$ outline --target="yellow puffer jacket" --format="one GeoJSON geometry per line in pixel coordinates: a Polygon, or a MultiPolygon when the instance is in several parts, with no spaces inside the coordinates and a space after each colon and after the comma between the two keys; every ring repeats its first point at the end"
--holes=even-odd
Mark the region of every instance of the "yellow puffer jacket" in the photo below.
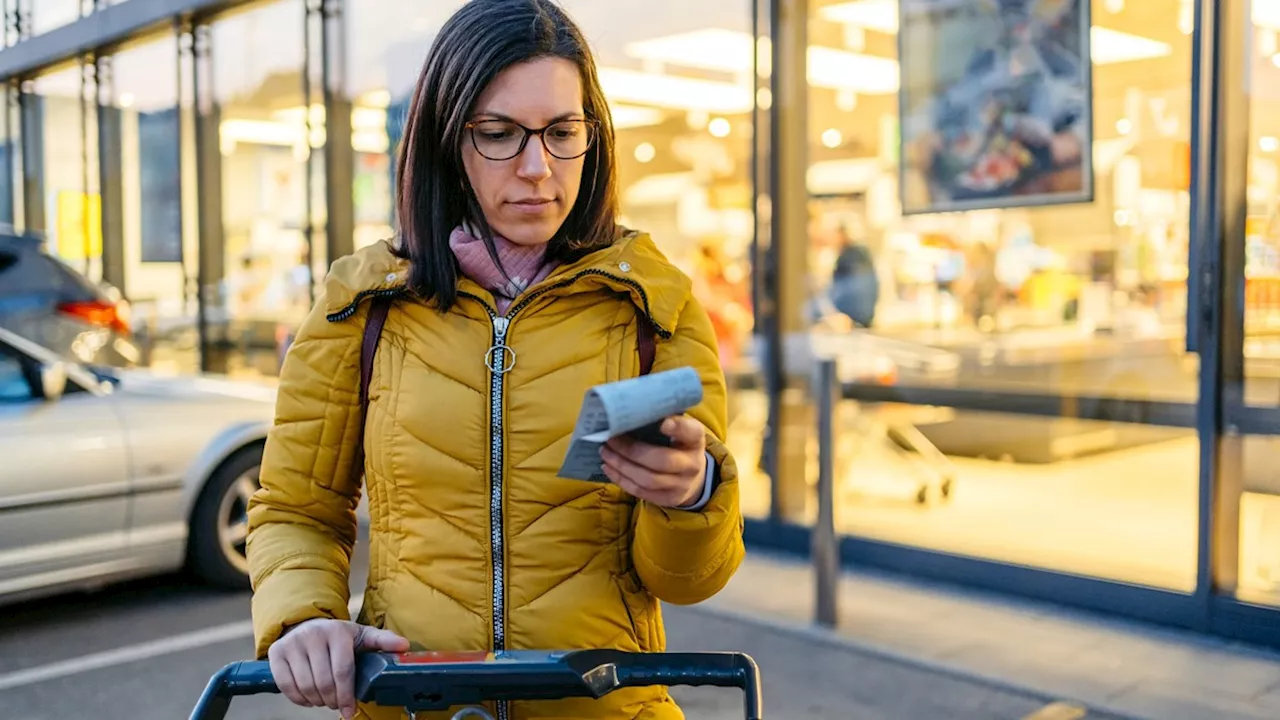
{"type": "MultiPolygon", "coordinates": [[[[348,577],[361,485],[355,461],[359,426],[359,353],[370,297],[394,294],[371,379],[364,470],[371,520],[369,573],[359,621],[405,635],[417,649],[450,650],[614,648],[654,652],[666,648],[659,603],[695,604],[721,590],[744,558],[737,469],[722,440],[726,431],[725,386],[709,316],[691,295],[691,282],[642,234],[628,233],[612,246],[558,270],[520,297],[500,319],[491,294],[463,277],[457,304],[443,314],[405,293],[406,265],[382,242],[334,262],[321,298],[302,326],[282,368],[275,424],[266,443],[259,491],[250,502],[248,555],[254,595],[252,608],[257,656],[263,657],[284,628],[317,617],[348,619],[348,577]],[[585,391],[594,385],[638,375],[637,313],[647,313],[658,333],[654,372],[692,365],[703,377],[704,401],[689,414],[705,424],[719,480],[708,504],[696,512],[668,509],[637,501],[613,485],[557,478],[585,391]],[[515,353],[507,373],[493,374],[484,361],[491,346],[504,343],[515,353]]],[[[684,716],[663,688],[619,690],[604,699],[516,703],[489,711],[504,719],[563,718],[673,720],[684,716]]],[[[397,710],[366,706],[361,718],[402,718],[397,710]]]]}

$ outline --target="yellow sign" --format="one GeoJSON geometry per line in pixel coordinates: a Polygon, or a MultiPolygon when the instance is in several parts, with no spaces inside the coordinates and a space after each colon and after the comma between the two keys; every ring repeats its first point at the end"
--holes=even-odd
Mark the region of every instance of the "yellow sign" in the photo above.
{"type": "Polygon", "coordinates": [[[101,214],[101,196],[96,193],[89,194],[73,191],[59,191],[56,198],[56,252],[59,257],[70,261],[101,257],[103,244],[101,214]]]}

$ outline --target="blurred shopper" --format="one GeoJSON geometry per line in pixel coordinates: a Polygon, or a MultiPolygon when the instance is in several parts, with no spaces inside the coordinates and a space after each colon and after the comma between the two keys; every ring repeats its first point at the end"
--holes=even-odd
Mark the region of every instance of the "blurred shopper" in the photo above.
{"type": "MultiPolygon", "coordinates": [[[[709,315],[692,297],[690,279],[669,264],[646,234],[618,227],[613,129],[592,56],[579,29],[552,0],[473,0],[447,21],[430,50],[415,91],[398,160],[399,237],[337,260],[283,364],[275,425],[266,444],[259,490],[251,502],[249,546],[256,653],[269,659],[280,688],[295,704],[340,709],[346,717],[399,718],[400,710],[353,705],[352,664],[355,650],[473,651],[599,647],[656,652],[666,646],[659,602],[698,603],[722,589],[744,557],[737,471],[725,445],[725,385],[709,315]],[[614,440],[602,454],[610,483],[585,483],[556,477],[585,392],[591,385],[636,376],[649,356],[654,372],[691,365],[703,376],[704,401],[687,416],[668,418],[663,427],[672,447],[614,440]],[[369,502],[371,563],[361,614],[348,621],[349,561],[356,535],[362,473],[369,502]],[[365,320],[376,300],[392,298],[372,371],[367,421],[361,425],[359,364],[365,320]]],[[[619,691],[605,698],[490,706],[496,718],[633,718],[673,720],[684,716],[663,687],[619,691]]]]}
{"type": "Polygon", "coordinates": [[[861,242],[854,240],[845,229],[841,227],[839,251],[834,265],[830,289],[830,299],[835,308],[850,318],[858,327],[869,328],[873,325],[879,294],[879,279],[870,250],[861,242]]]}

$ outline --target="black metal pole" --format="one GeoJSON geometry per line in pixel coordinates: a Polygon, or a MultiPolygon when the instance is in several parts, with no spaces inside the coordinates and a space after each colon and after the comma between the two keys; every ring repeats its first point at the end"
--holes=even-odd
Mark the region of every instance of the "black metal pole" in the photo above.
{"type": "Polygon", "coordinates": [[[835,499],[834,484],[835,422],[837,384],[836,363],[833,358],[823,358],[818,363],[817,384],[817,411],[819,466],[817,490],[818,513],[812,537],[811,555],[814,567],[816,587],[815,618],[817,623],[826,627],[835,627],[838,623],[838,589],[840,564],[839,542],[834,523],[835,499]]]}

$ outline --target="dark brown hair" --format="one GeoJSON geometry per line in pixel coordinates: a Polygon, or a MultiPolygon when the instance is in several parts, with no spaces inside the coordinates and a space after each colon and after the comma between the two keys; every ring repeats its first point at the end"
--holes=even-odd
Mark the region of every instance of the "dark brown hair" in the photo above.
{"type": "Polygon", "coordinates": [[[412,292],[446,310],[456,301],[458,268],[448,242],[452,230],[464,221],[477,228],[495,260],[492,231],[468,182],[462,160],[465,126],[483,90],[507,67],[539,58],[556,57],[574,62],[580,70],[585,116],[597,124],[597,138],[584,158],[582,187],[573,208],[548,247],[548,257],[567,262],[612,244],[618,232],[613,126],[592,55],[582,32],[554,0],[471,0],[450,17],[432,43],[414,92],[397,161],[397,209],[400,237],[396,253],[412,262],[408,282],[412,292]]]}

